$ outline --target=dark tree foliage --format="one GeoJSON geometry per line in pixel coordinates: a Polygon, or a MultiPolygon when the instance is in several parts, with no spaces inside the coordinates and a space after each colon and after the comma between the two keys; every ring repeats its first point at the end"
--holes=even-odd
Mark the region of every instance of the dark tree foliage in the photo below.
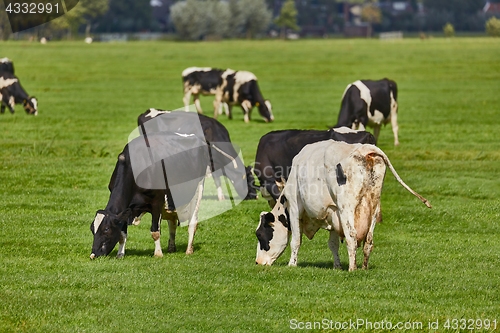
{"type": "Polygon", "coordinates": [[[152,10],[150,4],[150,0],[110,0],[109,9],[107,13],[100,19],[96,29],[99,32],[130,32],[149,31],[152,23],[152,10]]]}

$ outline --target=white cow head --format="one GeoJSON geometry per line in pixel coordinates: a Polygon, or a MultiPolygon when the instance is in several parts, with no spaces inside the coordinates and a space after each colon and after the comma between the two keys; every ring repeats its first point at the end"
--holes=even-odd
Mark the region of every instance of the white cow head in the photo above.
{"type": "Polygon", "coordinates": [[[256,231],[256,235],[258,239],[257,249],[256,264],[265,265],[272,265],[277,258],[284,252],[288,242],[288,236],[290,231],[290,227],[288,209],[288,203],[285,196],[282,194],[271,212],[262,212],[260,215],[260,221],[256,231]]]}

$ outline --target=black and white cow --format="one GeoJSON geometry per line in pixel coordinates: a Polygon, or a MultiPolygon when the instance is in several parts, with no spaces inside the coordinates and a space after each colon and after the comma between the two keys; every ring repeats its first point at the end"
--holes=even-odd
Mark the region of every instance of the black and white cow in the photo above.
{"type": "MultiPolygon", "coordinates": [[[[225,127],[218,120],[199,114],[197,115],[203,131],[204,137],[199,139],[206,141],[208,145],[215,147],[235,160],[239,164],[243,163],[232,145],[229,133],[225,127]],[[229,143],[217,148],[217,143],[229,143]]],[[[245,167],[248,192],[244,200],[248,200],[257,199],[257,195],[255,181],[251,166],[245,167]]],[[[142,125],[149,120],[161,115],[170,113],[172,111],[150,108],[138,117],[138,126],[142,125]]],[[[212,173],[217,190],[219,200],[225,200],[221,184],[220,177],[212,172],[218,167],[214,165],[212,160],[211,167],[212,173]]]]}
{"type": "Polygon", "coordinates": [[[332,140],[306,145],[294,159],[290,175],[281,195],[271,212],[262,212],[256,234],[258,240],[256,264],[271,265],[284,252],[291,234],[290,245],[291,249],[290,266],[296,266],[303,233],[311,240],[319,229],[327,229],[330,233],[328,244],[334,258],[334,268],[342,268],[338,253],[339,245],[339,237],[346,240],[349,258],[349,271],[356,270],[356,249],[363,243],[364,260],[362,268],[367,269],[369,256],[373,247],[373,234],[380,208],[380,199],[386,168],[388,167],[400,184],[424,203],[427,207],[431,208],[430,203],[404,183],[394,169],[385,153],[374,145],[366,144],[349,144],[332,140]]]}
{"type": "MultiPolygon", "coordinates": [[[[109,254],[114,248],[117,243],[119,243],[117,258],[122,258],[125,253],[125,245],[127,238],[127,228],[129,224],[136,224],[145,213],[152,213],[151,235],[155,243],[154,256],[163,257],[160,241],[160,224],[162,219],[168,220],[169,234],[168,252],[176,252],[175,235],[178,222],[178,216],[174,207],[168,207],[167,196],[170,192],[168,186],[164,189],[148,189],[139,187],[136,183],[132,167],[131,155],[129,149],[130,142],[119,155],[117,162],[109,183],[110,196],[106,208],[97,211],[94,220],[90,225],[90,229],[94,236],[92,248],[91,259],[109,254]]],[[[192,200],[186,205],[194,206],[194,213],[190,217],[188,230],[189,234],[188,247],[185,254],[191,254],[193,250],[193,242],[197,224],[197,216],[203,190],[203,185],[201,181],[192,196],[192,200]]],[[[207,165],[199,165],[196,161],[198,152],[192,156],[194,162],[184,166],[186,172],[202,173],[207,165]]],[[[160,134],[153,134],[148,136],[149,145],[154,147],[156,142],[161,142],[165,135],[160,134]]],[[[142,140],[138,138],[134,140],[142,140]]]]}
{"type": "Polygon", "coordinates": [[[364,131],[357,131],[346,128],[336,128],[325,131],[315,130],[282,130],[270,132],[261,137],[258,145],[254,167],[254,171],[260,182],[260,188],[263,196],[268,198],[270,206],[274,206],[276,200],[281,192],[276,183],[287,179],[292,165],[293,158],[300,152],[302,148],[308,144],[331,139],[338,141],[343,141],[349,143],[366,143],[375,144],[375,139],[371,133],[364,131]]]}
{"type": "Polygon", "coordinates": [[[232,120],[232,107],[235,105],[239,105],[243,109],[244,115],[244,121],[249,123],[251,110],[255,105],[258,109],[260,114],[266,122],[272,122],[274,118],[270,101],[265,99],[264,98],[260,90],[257,82],[257,78],[253,73],[246,71],[235,71],[237,72],[227,74],[224,78],[227,81],[223,88],[222,102],[228,103],[228,117],[232,120]]]}
{"type": "Polygon", "coordinates": [[[21,85],[18,78],[13,74],[9,72],[0,73],[0,99],[1,101],[0,112],[3,113],[5,112],[5,107],[9,108],[10,112],[14,113],[15,104],[19,104],[22,103],[25,110],[28,114],[34,115],[38,115],[38,103],[36,98],[32,96],[29,96],[21,85]]]}
{"type": "Polygon", "coordinates": [[[386,78],[377,81],[369,80],[358,80],[348,85],[345,90],[342,99],[341,106],[336,127],[346,127],[363,130],[368,126],[374,127],[374,138],[378,141],[381,125],[391,122],[394,138],[394,145],[399,145],[398,134],[398,125],[397,121],[398,109],[397,96],[398,92],[397,85],[395,81],[386,78]]]}
{"type": "Polygon", "coordinates": [[[191,96],[193,96],[193,100],[198,113],[203,113],[199,98],[200,95],[215,95],[214,106],[214,117],[216,118],[222,106],[221,102],[223,90],[227,82],[225,79],[226,76],[235,72],[234,70],[228,69],[221,69],[205,67],[188,67],[182,73],[184,92],[183,102],[185,107],[185,111],[189,111],[189,104],[191,96]]]}

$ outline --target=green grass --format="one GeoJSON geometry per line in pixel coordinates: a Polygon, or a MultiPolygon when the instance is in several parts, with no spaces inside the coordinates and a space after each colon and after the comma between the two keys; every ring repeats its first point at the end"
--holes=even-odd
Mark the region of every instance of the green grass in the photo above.
{"type": "MultiPolygon", "coordinates": [[[[500,320],[500,246],[498,240],[500,221],[500,146],[499,133],[500,41],[492,38],[421,39],[386,42],[375,40],[233,41],[199,43],[143,42],[87,45],[82,42],[53,42],[46,45],[24,42],[0,42],[0,56],[14,59],[17,74],[26,90],[39,99],[39,117],[27,116],[19,105],[15,114],[0,115],[0,332],[291,332],[290,319],[299,322],[345,321],[361,319],[374,322],[422,322],[426,332],[430,321],[439,320],[439,332],[464,330],[444,330],[446,318],[500,320]],[[266,125],[255,112],[251,124],[245,124],[239,108],[234,110],[235,120],[219,119],[228,129],[234,142],[242,148],[246,164],[252,163],[259,138],[268,131],[287,128],[325,128],[335,124],[344,87],[355,79],[392,77],[399,85],[400,147],[394,147],[390,126],[382,130],[378,145],[385,151],[403,179],[434,205],[430,211],[387,174],[382,197],[383,222],[376,227],[369,271],[333,271],[333,259],[327,247],[327,232],[319,231],[312,241],[305,239],[299,254],[299,267],[288,267],[289,248],[271,268],[254,265],[256,242],[254,233],[260,212],[268,209],[266,201],[243,202],[232,210],[200,224],[195,240],[195,254],[186,257],[187,228],[178,229],[178,252],[159,259],[152,257],[154,246],[149,232],[150,218],[130,229],[125,260],[115,260],[116,249],[110,257],[89,261],[92,239],[89,226],[97,209],[104,208],[109,195],[107,185],[118,155],[136,124],[137,116],[150,107],[174,109],[182,105],[181,71],[188,66],[208,66],[250,70],[258,76],[263,96],[272,100],[276,122],[266,125]]],[[[210,116],[211,98],[204,97],[201,104],[210,116]]],[[[347,269],[347,252],[343,244],[340,252],[342,264],[347,269]]],[[[359,332],[386,331],[360,327],[359,332]]]]}

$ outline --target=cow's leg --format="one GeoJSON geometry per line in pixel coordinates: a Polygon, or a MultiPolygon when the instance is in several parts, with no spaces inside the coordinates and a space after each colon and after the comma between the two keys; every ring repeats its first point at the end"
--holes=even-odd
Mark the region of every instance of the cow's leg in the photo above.
{"type": "Polygon", "coordinates": [[[228,119],[232,119],[232,107],[234,107],[230,104],[227,104],[227,109],[226,113],[228,117],[228,119]]]}
{"type": "Polygon", "coordinates": [[[151,235],[154,241],[155,245],[154,256],[157,257],[163,257],[160,240],[161,232],[160,233],[161,217],[162,219],[161,212],[161,207],[159,208],[155,207],[158,205],[154,205],[152,214],[152,218],[151,235]]]}
{"type": "Polygon", "coordinates": [[[397,115],[398,105],[396,101],[395,101],[391,91],[391,124],[394,136],[394,145],[397,146],[399,145],[398,134],[398,130],[397,115]]]}
{"type": "Polygon", "coordinates": [[[215,94],[215,98],[213,102],[214,110],[214,119],[217,119],[217,116],[221,113],[220,110],[222,106],[222,92],[220,91],[219,93],[219,91],[215,94]]]}
{"type": "Polygon", "coordinates": [[[196,109],[198,113],[203,114],[203,110],[202,110],[200,101],[199,96],[199,94],[193,94],[193,98],[196,109]]]}
{"type": "Polygon", "coordinates": [[[290,242],[291,254],[289,264],[289,266],[297,266],[298,253],[301,244],[302,238],[302,233],[299,226],[299,208],[296,204],[292,206],[291,205],[289,210],[290,222],[290,226],[298,226],[291,229],[291,238],[290,242]]]}
{"type": "Polygon", "coordinates": [[[168,249],[167,251],[170,253],[176,252],[176,248],[175,241],[177,225],[178,225],[177,220],[173,215],[168,217],[169,234],[168,249]]]}
{"type": "Polygon", "coordinates": [[[328,245],[334,257],[334,268],[337,269],[342,269],[341,264],[339,256],[339,237],[336,231],[334,230],[330,230],[330,234],[329,238],[328,245]]]}
{"type": "Polygon", "coordinates": [[[379,136],[381,127],[381,124],[375,124],[373,128],[374,128],[374,133],[375,143],[379,142],[378,141],[379,136]]]}
{"type": "Polygon", "coordinates": [[[189,110],[189,104],[191,96],[191,92],[190,90],[186,90],[184,94],[183,100],[185,111],[188,112],[189,110]]]}
{"type": "Polygon", "coordinates": [[[364,269],[368,269],[368,263],[369,257],[373,248],[373,235],[375,226],[381,213],[380,212],[380,202],[379,202],[376,207],[371,219],[371,224],[365,240],[363,249],[364,255],[364,259],[362,268],[364,269]]]}
{"type": "Polygon", "coordinates": [[[248,123],[250,120],[250,114],[252,107],[252,106],[250,102],[251,101],[245,100],[241,103],[241,106],[244,111],[244,119],[245,123],[248,123]]]}
{"type": "Polygon", "coordinates": [[[229,116],[229,108],[228,104],[224,102],[223,104],[222,102],[221,111],[222,113],[222,107],[224,108],[224,112],[226,116],[229,116]]]}
{"type": "Polygon", "coordinates": [[[122,228],[120,237],[119,241],[119,245],[117,254],[117,258],[120,259],[124,257],[125,253],[125,246],[127,238],[127,230],[128,224],[127,226],[126,222],[122,228]]]}
{"type": "Polygon", "coordinates": [[[5,104],[1,103],[0,104],[1,104],[0,107],[0,113],[3,114],[4,114],[5,110],[5,104]]]}
{"type": "Polygon", "coordinates": [[[217,176],[212,173],[212,176],[217,189],[218,200],[221,201],[225,200],[225,196],[224,196],[221,184],[221,180],[219,176],[217,176]]]}
{"type": "Polygon", "coordinates": [[[196,201],[196,202],[193,214],[189,222],[188,231],[188,245],[186,250],[186,254],[192,254],[194,251],[193,245],[194,237],[196,232],[198,220],[198,214],[201,201],[203,194],[203,182],[202,180],[198,186],[198,189],[196,195],[195,193],[196,201]]]}
{"type": "Polygon", "coordinates": [[[337,216],[341,223],[345,238],[349,259],[349,271],[353,271],[357,269],[356,260],[357,238],[357,232],[354,226],[354,209],[349,209],[349,207],[344,207],[343,211],[338,211],[337,216]]]}

